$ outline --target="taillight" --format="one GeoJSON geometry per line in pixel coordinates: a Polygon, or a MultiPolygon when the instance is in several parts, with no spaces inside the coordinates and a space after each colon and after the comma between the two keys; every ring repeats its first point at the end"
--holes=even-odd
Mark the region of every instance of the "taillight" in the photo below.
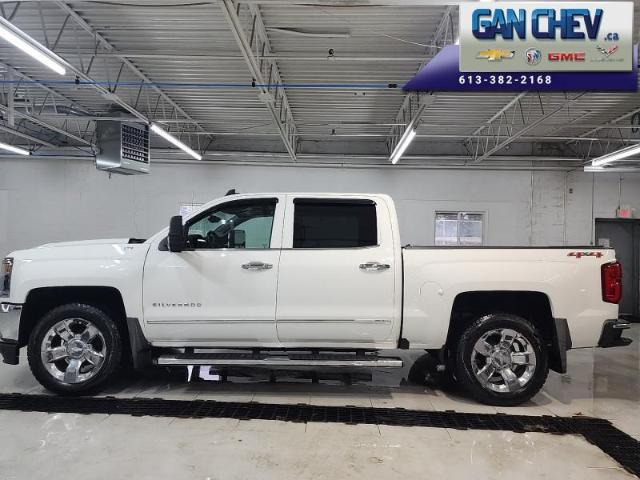
{"type": "Polygon", "coordinates": [[[0,297],[9,296],[10,291],[10,287],[11,277],[13,265],[13,258],[7,257],[2,260],[0,264],[0,297]]]}
{"type": "Polygon", "coordinates": [[[622,294],[622,265],[618,262],[610,262],[602,265],[601,269],[602,287],[602,295],[603,301],[616,304],[620,302],[622,294]]]}

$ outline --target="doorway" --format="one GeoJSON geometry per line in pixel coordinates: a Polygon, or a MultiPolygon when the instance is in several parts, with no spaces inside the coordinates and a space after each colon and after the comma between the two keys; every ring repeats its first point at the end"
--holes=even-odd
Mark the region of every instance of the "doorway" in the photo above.
{"type": "Polygon", "coordinates": [[[640,322],[640,219],[603,219],[597,218],[595,222],[596,245],[615,248],[617,260],[622,264],[623,274],[623,288],[622,299],[620,303],[620,316],[636,322],[640,322]]]}

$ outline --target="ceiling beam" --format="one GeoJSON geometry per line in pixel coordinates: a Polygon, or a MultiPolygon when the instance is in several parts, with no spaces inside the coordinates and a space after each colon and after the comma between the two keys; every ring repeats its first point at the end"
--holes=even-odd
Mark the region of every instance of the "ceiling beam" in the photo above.
{"type": "Polygon", "coordinates": [[[57,147],[51,143],[47,141],[31,135],[11,127],[3,125],[0,125],[0,131],[16,136],[37,144],[53,148],[57,147]]]}
{"type": "Polygon", "coordinates": [[[530,131],[539,126],[555,115],[579,100],[585,93],[580,93],[556,106],[545,112],[540,94],[535,98],[531,96],[525,98],[527,94],[523,92],[510,101],[501,109],[486,123],[475,131],[473,135],[465,140],[465,144],[473,157],[473,162],[477,163],[487,159],[530,131]],[[539,108],[542,114],[534,117],[534,114],[539,108]],[[522,124],[522,128],[514,128],[522,124]],[[526,103],[526,99],[531,100],[526,103]]]}
{"type": "MultiPolygon", "coordinates": [[[[13,115],[17,118],[21,118],[49,130],[73,140],[85,146],[92,146],[91,142],[84,139],[61,128],[43,121],[35,116],[24,113],[14,109],[13,115]]],[[[9,107],[0,104],[0,111],[4,113],[9,113],[9,107]]]]}
{"type": "MultiPolygon", "coordinates": [[[[378,56],[374,53],[364,53],[356,55],[338,55],[328,58],[327,55],[309,54],[305,55],[297,53],[285,53],[281,52],[276,54],[262,55],[254,55],[258,60],[267,59],[291,61],[314,61],[327,63],[333,62],[420,62],[425,58],[422,56],[378,56]]],[[[178,52],[172,53],[152,53],[133,51],[123,51],[104,53],[97,53],[89,50],[85,53],[90,56],[95,54],[96,58],[126,58],[133,59],[137,58],[159,60],[194,61],[244,61],[243,55],[233,55],[202,53],[183,54],[178,52]]],[[[65,54],[73,55],[78,52],[59,50],[57,53],[64,56],[65,54]]]]}
{"type": "MultiPolygon", "coordinates": [[[[122,58],[121,60],[127,68],[143,82],[151,84],[151,88],[165,101],[184,117],[194,123],[200,131],[204,131],[203,127],[187,113],[161,89],[153,84],[154,82],[149,78],[127,58],[122,58]]],[[[106,39],[99,33],[78,13],[64,1],[56,1],[55,3],[65,12],[72,17],[77,24],[94,38],[106,51],[116,54],[118,53],[117,49],[106,39]]],[[[124,102],[118,97],[107,90],[106,95],[110,94],[117,98],[120,105],[136,116],[141,119],[147,118],[139,112],[135,113],[135,109],[124,102]]],[[[98,88],[104,90],[104,88],[95,86],[98,88]]],[[[80,72],[85,77],[84,73],[80,72]]]]}
{"type": "Polygon", "coordinates": [[[253,79],[257,84],[256,89],[269,111],[275,123],[287,151],[292,160],[296,161],[296,152],[298,137],[298,132],[282,81],[277,63],[274,59],[257,58],[257,55],[271,55],[272,51],[265,26],[258,5],[235,5],[232,0],[220,0],[220,5],[242,54],[247,64],[253,79]],[[250,20],[249,24],[250,32],[248,36],[238,13],[244,8],[244,13],[250,20]]]}
{"type": "MultiPolygon", "coordinates": [[[[130,105],[117,95],[109,90],[96,84],[94,79],[62,57],[60,57],[67,69],[78,78],[84,80],[107,99],[119,105],[140,120],[146,123],[151,122],[146,116],[130,105]]],[[[14,116],[21,118],[57,133],[77,141],[83,145],[92,146],[91,142],[60,128],[43,121],[34,116],[17,111],[15,111],[14,116]]],[[[64,96],[63,95],[29,76],[23,74],[10,65],[3,63],[6,68],[13,73],[47,91],[50,95],[64,98],[75,106],[79,105],[64,96]]],[[[70,8],[63,2],[54,2],[70,15],[70,8]]],[[[59,38],[67,25],[65,21],[57,36],[59,38]]],[[[77,21],[83,21],[76,13],[71,10],[75,14],[74,18],[77,21]]],[[[84,29],[90,32],[92,28],[85,23],[84,29]]],[[[8,106],[0,106],[0,110],[4,111],[8,111],[8,106]]],[[[43,29],[46,27],[42,25],[43,29]]]]}
{"type": "MultiPolygon", "coordinates": [[[[428,95],[413,93],[405,94],[401,105],[394,119],[396,124],[391,127],[386,142],[389,153],[391,154],[398,142],[402,137],[408,127],[417,125],[423,113],[427,106],[432,104],[438,98],[432,92],[428,95]]],[[[429,46],[427,50],[426,58],[423,58],[418,68],[418,72],[438,53],[441,48],[449,43],[453,43],[455,34],[453,30],[453,20],[454,6],[447,6],[429,46]]]]}
{"type": "Polygon", "coordinates": [[[501,115],[523,99],[527,94],[529,92],[523,91],[518,94],[511,100],[507,103],[490,118],[487,122],[476,129],[465,141],[469,140],[472,137],[478,136],[485,129],[486,125],[490,124],[500,118],[501,115]]]}
{"type": "Polygon", "coordinates": [[[610,128],[621,129],[638,128],[637,125],[621,126],[617,125],[617,123],[630,117],[631,117],[637,113],[640,113],[640,108],[636,108],[607,122],[595,127],[579,136],[584,137],[588,137],[592,135],[599,130],[604,129],[612,129],[610,128]]]}
{"type": "MultiPolygon", "coordinates": [[[[27,93],[29,93],[29,86],[34,85],[45,92],[48,96],[62,100],[72,106],[78,108],[86,109],[76,102],[63,94],[52,88],[45,85],[31,76],[24,73],[18,70],[12,65],[4,61],[0,61],[0,68],[5,69],[9,78],[15,82],[15,84],[10,83],[7,94],[7,105],[0,105],[0,111],[7,114],[12,119],[18,117],[40,126],[41,127],[76,141],[82,145],[91,146],[91,143],[68,131],[44,121],[32,115],[16,112],[13,104],[13,98],[20,86],[22,80],[26,81],[27,93]]],[[[48,147],[54,146],[52,143],[34,136],[15,129],[12,124],[8,126],[3,126],[0,130],[48,147]]],[[[17,7],[21,4],[17,3],[16,7],[11,15],[6,19],[11,20],[17,11],[17,7]]],[[[43,102],[46,102],[47,96],[43,102]]]]}
{"type": "MultiPolygon", "coordinates": [[[[3,68],[15,76],[25,81],[29,85],[33,84],[44,91],[68,103],[72,106],[84,110],[89,111],[91,110],[81,105],[75,101],[56,90],[46,85],[29,75],[25,74],[6,62],[0,60],[0,68],[3,68]]],[[[20,84],[20,82],[16,82],[16,86],[20,84]]]]}

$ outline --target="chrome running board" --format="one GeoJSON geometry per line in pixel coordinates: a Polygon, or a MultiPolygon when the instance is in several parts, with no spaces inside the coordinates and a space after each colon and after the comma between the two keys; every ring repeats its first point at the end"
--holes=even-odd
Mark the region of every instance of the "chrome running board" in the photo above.
{"type": "Polygon", "coordinates": [[[189,353],[160,355],[155,361],[156,365],[170,366],[193,365],[230,366],[298,367],[322,367],[343,368],[347,367],[378,368],[400,368],[404,365],[401,359],[390,357],[381,357],[371,354],[364,355],[348,354],[319,354],[283,353],[272,354],[230,353],[189,353]]]}

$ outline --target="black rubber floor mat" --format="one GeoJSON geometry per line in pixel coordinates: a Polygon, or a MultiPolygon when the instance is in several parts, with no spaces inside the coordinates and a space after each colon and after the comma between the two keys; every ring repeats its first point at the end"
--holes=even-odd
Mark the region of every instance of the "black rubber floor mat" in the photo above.
{"type": "Polygon", "coordinates": [[[39,395],[13,394],[0,394],[0,410],[6,410],[90,414],[120,414],[138,416],[154,416],[188,418],[231,418],[243,420],[255,419],[297,422],[308,422],[387,425],[394,426],[513,431],[518,433],[535,432],[554,434],[579,434],[614,459],[628,471],[640,477],[640,442],[615,427],[607,420],[583,416],[569,417],[462,413],[451,411],[432,411],[345,406],[321,406],[301,404],[268,404],[196,400],[192,401],[142,398],[86,397],[77,398],[39,395]]]}

